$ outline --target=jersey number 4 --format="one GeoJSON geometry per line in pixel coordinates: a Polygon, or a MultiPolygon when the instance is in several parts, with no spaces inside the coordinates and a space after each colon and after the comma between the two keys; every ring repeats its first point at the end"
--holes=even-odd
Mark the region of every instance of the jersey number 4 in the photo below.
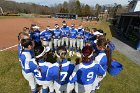
{"type": "Polygon", "coordinates": [[[93,79],[94,72],[89,72],[87,75],[87,81],[91,81],[89,80],[93,79]]]}

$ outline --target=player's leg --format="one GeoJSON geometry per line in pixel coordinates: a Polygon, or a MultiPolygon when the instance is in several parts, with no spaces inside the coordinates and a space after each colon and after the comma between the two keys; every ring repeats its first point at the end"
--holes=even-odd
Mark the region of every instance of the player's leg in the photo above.
{"type": "Polygon", "coordinates": [[[52,52],[52,41],[49,41],[49,46],[52,52]]]}
{"type": "Polygon", "coordinates": [[[75,54],[76,50],[76,39],[73,39],[73,45],[72,43],[73,49],[73,54],[75,54]]]}
{"type": "Polygon", "coordinates": [[[61,39],[58,39],[57,44],[59,48],[61,44],[61,39]]]}
{"type": "Polygon", "coordinates": [[[22,72],[22,73],[25,79],[28,81],[31,88],[32,93],[36,93],[36,82],[33,74],[32,73],[28,73],[28,74],[23,71],[22,72]]]}
{"type": "Polygon", "coordinates": [[[60,85],[56,82],[54,80],[54,88],[56,93],[62,93],[60,90],[61,86],[62,85],[60,85]]]}
{"type": "Polygon", "coordinates": [[[65,38],[63,36],[62,40],[61,45],[64,46],[64,42],[65,38]]]}
{"type": "Polygon", "coordinates": [[[68,83],[67,86],[67,92],[65,93],[72,93],[72,92],[74,88],[74,83],[72,84],[68,83]]]}
{"type": "Polygon", "coordinates": [[[57,47],[57,39],[54,39],[54,51],[56,51],[57,47]]]}
{"type": "Polygon", "coordinates": [[[75,52],[79,52],[80,43],[80,39],[75,40],[78,42],[76,42],[77,44],[77,49],[76,47],[77,51],[75,52]]]}
{"type": "Polygon", "coordinates": [[[83,48],[84,44],[84,43],[83,39],[81,39],[80,42],[80,53],[83,48]]]}
{"type": "Polygon", "coordinates": [[[66,44],[66,48],[68,51],[69,42],[69,38],[67,37],[65,38],[66,44]]]}
{"type": "Polygon", "coordinates": [[[73,48],[72,47],[73,39],[70,39],[70,49],[69,56],[73,55],[72,54],[73,48]]]}

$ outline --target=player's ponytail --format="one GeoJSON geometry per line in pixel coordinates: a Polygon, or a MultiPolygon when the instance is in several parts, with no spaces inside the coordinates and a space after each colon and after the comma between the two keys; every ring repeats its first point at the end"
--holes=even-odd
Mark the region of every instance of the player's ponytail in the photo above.
{"type": "Polygon", "coordinates": [[[107,42],[108,43],[106,39],[107,38],[102,37],[98,39],[97,44],[98,47],[103,47],[101,48],[105,49],[105,51],[107,58],[107,67],[109,68],[111,64],[111,59],[112,61],[111,56],[111,54],[109,46],[107,46],[107,42]]]}
{"type": "Polygon", "coordinates": [[[58,80],[60,83],[60,76],[62,64],[62,62],[59,62],[58,74],[58,80]]]}
{"type": "Polygon", "coordinates": [[[93,61],[93,48],[90,46],[85,46],[84,48],[83,46],[82,53],[82,61],[83,63],[87,63],[91,61],[92,59],[93,61]]]}
{"type": "Polygon", "coordinates": [[[23,51],[24,51],[24,47],[22,46],[21,45],[21,50],[20,55],[20,57],[23,51]]]}
{"type": "Polygon", "coordinates": [[[38,46],[34,48],[35,61],[36,61],[38,68],[39,71],[41,71],[39,64],[39,60],[43,58],[42,57],[43,55],[39,57],[37,56],[39,55],[44,51],[44,47],[42,46],[38,46]]]}
{"type": "Polygon", "coordinates": [[[106,46],[105,50],[107,58],[107,64],[108,70],[110,68],[112,59],[111,56],[111,52],[109,46],[106,46]]]}
{"type": "Polygon", "coordinates": [[[22,54],[22,53],[25,49],[26,47],[27,49],[30,44],[32,47],[32,43],[31,39],[22,39],[21,42],[22,49],[20,55],[22,54]]]}
{"type": "Polygon", "coordinates": [[[67,50],[66,49],[64,46],[59,46],[61,47],[58,47],[56,54],[56,55],[58,58],[58,65],[59,63],[58,72],[58,82],[60,82],[61,70],[63,58],[64,60],[66,57],[67,50]]]}
{"type": "Polygon", "coordinates": [[[37,61],[37,66],[39,67],[37,67],[40,72],[41,72],[41,69],[39,65],[39,59],[37,58],[35,58],[36,63],[37,61]]]}

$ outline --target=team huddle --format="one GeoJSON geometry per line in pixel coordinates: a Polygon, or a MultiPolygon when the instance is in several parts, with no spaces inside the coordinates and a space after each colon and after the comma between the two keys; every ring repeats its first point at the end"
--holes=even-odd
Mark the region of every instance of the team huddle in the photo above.
{"type": "Polygon", "coordinates": [[[23,32],[20,32],[18,36],[19,43],[18,48],[18,55],[22,68],[22,73],[25,79],[28,81],[31,88],[32,93],[38,93],[37,89],[37,85],[41,85],[42,87],[42,93],[74,93],[72,92],[81,93],[95,93],[96,89],[100,88],[101,83],[100,83],[106,75],[106,73],[111,64],[111,59],[112,51],[114,50],[115,46],[107,39],[106,38],[106,32],[105,34],[102,30],[98,30],[95,28],[90,29],[88,28],[83,28],[81,24],[76,30],[75,25],[76,24],[72,24],[71,27],[68,27],[66,21],[62,21],[62,27],[60,28],[58,24],[55,24],[55,28],[51,30],[50,26],[47,26],[46,30],[42,31],[40,31],[38,26],[34,24],[32,24],[30,29],[25,27],[24,26],[23,32]],[[50,57],[48,56],[51,52],[53,56],[56,56],[57,60],[56,62],[49,62],[46,60],[50,57]],[[77,56],[76,62],[71,62],[71,60],[67,59],[66,55],[69,55],[70,59],[73,55],[77,56]]]}

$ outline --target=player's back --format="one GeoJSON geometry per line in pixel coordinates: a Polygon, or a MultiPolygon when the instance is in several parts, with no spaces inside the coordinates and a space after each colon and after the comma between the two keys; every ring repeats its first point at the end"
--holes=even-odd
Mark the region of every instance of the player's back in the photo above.
{"type": "Polygon", "coordinates": [[[69,82],[69,78],[72,73],[74,69],[74,64],[73,63],[68,61],[65,59],[64,59],[62,63],[62,66],[60,72],[60,80],[58,79],[59,75],[59,63],[58,62],[53,64],[51,68],[49,69],[48,74],[48,79],[51,80],[52,79],[58,83],[58,84],[63,85],[68,83],[69,82]]]}
{"type": "Polygon", "coordinates": [[[70,80],[71,83],[74,83],[75,81],[75,89],[77,93],[83,93],[81,92],[85,93],[85,91],[91,91],[93,87],[93,84],[97,75],[103,75],[105,72],[100,65],[95,63],[96,62],[90,62],[92,63],[87,63],[83,64],[85,63],[81,63],[78,65],[76,65],[74,71],[70,80]]]}
{"type": "Polygon", "coordinates": [[[99,54],[95,57],[95,61],[96,61],[101,65],[103,65],[101,66],[105,69],[103,70],[107,70],[107,58],[106,54],[104,50],[99,50],[99,54]]]}
{"type": "Polygon", "coordinates": [[[30,50],[23,50],[20,56],[20,60],[22,68],[22,70],[26,72],[27,73],[31,72],[29,70],[29,65],[28,64],[30,59],[32,59],[32,56],[30,50]]]}

